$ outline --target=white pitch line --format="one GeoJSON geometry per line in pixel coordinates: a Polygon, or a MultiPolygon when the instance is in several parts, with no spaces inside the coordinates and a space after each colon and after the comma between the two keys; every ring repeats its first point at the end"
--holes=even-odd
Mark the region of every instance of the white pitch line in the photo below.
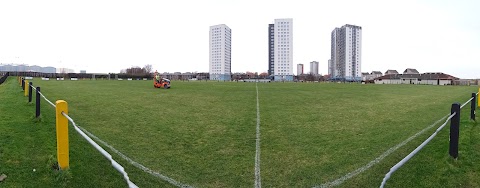
{"type": "Polygon", "coordinates": [[[179,182],[171,178],[159,173],[152,170],[133,160],[117,150],[105,142],[94,135],[83,128],[77,125],[79,128],[91,137],[101,143],[105,146],[109,148],[114,152],[134,166],[152,175],[170,183],[171,184],[177,187],[188,188],[193,188],[192,186],[185,184],[179,182]]]}
{"type": "Polygon", "coordinates": [[[261,183],[260,164],[260,113],[259,102],[258,87],[256,82],[256,88],[257,114],[256,134],[256,146],[255,165],[255,185],[254,183],[255,188],[261,188],[261,183]]]}
{"type": "Polygon", "coordinates": [[[383,160],[386,157],[398,149],[417,137],[422,134],[429,129],[430,129],[447,117],[451,114],[448,114],[442,118],[431,125],[425,128],[419,132],[412,136],[395,146],[390,148],[381,155],[368,163],[368,164],[357,169],[333,181],[316,186],[313,187],[318,188],[325,188],[330,187],[337,186],[341,184],[345,181],[365,171],[376,164],[383,160]]]}

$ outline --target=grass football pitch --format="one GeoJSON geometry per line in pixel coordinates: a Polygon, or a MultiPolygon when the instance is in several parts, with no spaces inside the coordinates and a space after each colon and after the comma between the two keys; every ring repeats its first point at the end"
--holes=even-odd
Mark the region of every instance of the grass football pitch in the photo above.
{"type": "MultiPolygon", "coordinates": [[[[81,126],[133,160],[154,171],[186,184],[197,187],[253,187],[254,181],[257,119],[260,123],[260,154],[261,183],[263,187],[313,187],[334,181],[364,166],[391,148],[432,124],[449,113],[452,102],[464,103],[477,88],[464,86],[386,85],[307,83],[177,82],[172,82],[172,89],[155,89],[151,81],[109,81],[105,80],[79,81],[44,81],[35,79],[33,85],[40,86],[43,94],[53,102],[59,98],[68,102],[70,116],[81,126]],[[257,89],[259,108],[257,110],[257,89]]],[[[387,185],[399,187],[412,186],[443,186],[441,179],[452,170],[479,169],[478,165],[457,162],[448,158],[448,126],[437,138],[389,180],[387,185]],[[433,169],[435,176],[428,175],[433,169]]],[[[388,170],[417,146],[435,130],[435,126],[366,170],[340,184],[345,187],[377,187],[388,170]]],[[[137,169],[116,155],[112,154],[126,169],[132,181],[141,186],[153,186],[142,182],[151,178],[149,174],[137,169]]],[[[462,122],[475,128],[476,138],[480,137],[477,125],[468,120],[470,104],[462,112],[462,122]]],[[[467,179],[447,180],[447,186],[469,181],[474,187],[478,181],[468,179],[470,170],[463,172],[467,179]]],[[[477,150],[473,155],[478,155],[478,140],[467,146],[477,150]]],[[[50,107],[41,110],[55,110],[50,107]]],[[[55,118],[45,116],[41,118],[55,118]]],[[[166,183],[160,187],[170,185],[166,183]]]]}

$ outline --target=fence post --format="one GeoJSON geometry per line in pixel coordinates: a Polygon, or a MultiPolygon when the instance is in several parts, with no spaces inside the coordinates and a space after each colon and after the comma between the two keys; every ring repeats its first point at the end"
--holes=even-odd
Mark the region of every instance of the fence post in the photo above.
{"type": "Polygon", "coordinates": [[[458,157],[458,148],[459,134],[460,114],[460,104],[458,103],[453,103],[451,109],[451,114],[456,113],[452,118],[450,121],[450,139],[449,154],[455,159],[459,158],[458,157]]]}
{"type": "Polygon", "coordinates": [[[28,102],[31,103],[32,101],[32,89],[33,91],[32,86],[33,85],[32,82],[29,82],[29,84],[28,89],[29,87],[28,94],[28,102]]]}
{"type": "Polygon", "coordinates": [[[22,90],[25,90],[24,82],[24,78],[21,79],[21,84],[22,90]]]}
{"type": "Polygon", "coordinates": [[[62,113],[68,114],[68,105],[66,101],[62,100],[57,100],[56,103],[56,125],[57,147],[57,158],[60,169],[65,169],[69,167],[69,151],[68,130],[68,120],[62,113]]]}
{"type": "Polygon", "coordinates": [[[475,117],[476,103],[475,105],[476,101],[476,93],[472,93],[472,97],[473,99],[471,101],[471,111],[470,116],[471,114],[471,120],[475,121],[475,117]]]}
{"type": "Polygon", "coordinates": [[[28,89],[29,91],[27,80],[24,80],[24,95],[25,97],[28,96],[28,89]]]}
{"type": "Polygon", "coordinates": [[[36,118],[39,118],[40,114],[40,87],[36,87],[36,118]]]}

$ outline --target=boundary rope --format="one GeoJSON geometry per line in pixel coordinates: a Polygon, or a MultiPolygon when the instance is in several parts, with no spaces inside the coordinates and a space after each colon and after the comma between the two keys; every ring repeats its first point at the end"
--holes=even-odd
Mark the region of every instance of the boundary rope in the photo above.
{"type": "Polygon", "coordinates": [[[438,132],[444,128],[451,119],[452,118],[456,115],[456,111],[455,113],[451,114],[443,124],[429,137],[413,151],[399,162],[393,166],[390,170],[385,176],[382,181],[380,188],[383,188],[385,185],[386,181],[390,178],[391,174],[392,174],[396,171],[408,161],[422,149],[427,144],[436,136],[438,132]]]}
{"type": "MultiPolygon", "coordinates": [[[[194,188],[192,186],[178,182],[171,178],[154,171],[131,159],[111,146],[107,143],[97,137],[82,127],[77,125],[73,120],[73,119],[63,112],[62,111],[62,115],[66,117],[72,124],[75,130],[91,144],[96,149],[103,155],[110,160],[113,167],[122,174],[124,178],[127,182],[130,188],[137,188],[138,186],[131,182],[127,173],[121,165],[112,158],[112,156],[94,141],[89,137],[91,137],[101,143],[106,147],[110,149],[124,159],[134,166],[140,169],[173,185],[177,187],[186,188],[194,188]]],[[[39,91],[39,93],[51,106],[55,108],[57,106],[49,100],[39,91]]],[[[37,92],[36,88],[32,85],[31,87],[37,92]]]]}
{"type": "Polygon", "coordinates": [[[127,182],[130,188],[139,188],[134,183],[130,181],[128,174],[127,174],[122,166],[113,159],[111,155],[100,146],[96,143],[81,130],[79,129],[71,117],[69,117],[66,113],[62,112],[62,115],[66,117],[72,124],[76,131],[92,145],[96,149],[105,157],[109,160],[110,160],[113,167],[122,174],[124,178],[127,182]]]}

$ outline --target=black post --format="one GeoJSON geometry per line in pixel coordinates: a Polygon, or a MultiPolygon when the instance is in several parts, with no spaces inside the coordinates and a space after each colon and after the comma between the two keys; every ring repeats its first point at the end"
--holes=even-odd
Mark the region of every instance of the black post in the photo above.
{"type": "Polygon", "coordinates": [[[458,150],[459,134],[460,114],[460,104],[458,103],[453,103],[451,109],[451,114],[456,113],[450,121],[451,122],[450,127],[450,141],[449,154],[455,159],[459,158],[458,157],[458,150]]]}
{"type": "Polygon", "coordinates": [[[40,87],[36,87],[36,117],[37,119],[40,115],[40,87]]]}
{"type": "Polygon", "coordinates": [[[21,84],[22,90],[25,90],[24,78],[22,78],[22,80],[21,84]]]}
{"type": "Polygon", "coordinates": [[[476,93],[472,93],[471,109],[471,114],[470,112],[471,118],[471,120],[475,121],[475,117],[476,105],[476,101],[477,101],[476,97],[476,93]]]}
{"type": "Polygon", "coordinates": [[[32,82],[29,82],[28,91],[28,102],[31,103],[32,101],[32,89],[33,91],[32,86],[32,82]]]}

